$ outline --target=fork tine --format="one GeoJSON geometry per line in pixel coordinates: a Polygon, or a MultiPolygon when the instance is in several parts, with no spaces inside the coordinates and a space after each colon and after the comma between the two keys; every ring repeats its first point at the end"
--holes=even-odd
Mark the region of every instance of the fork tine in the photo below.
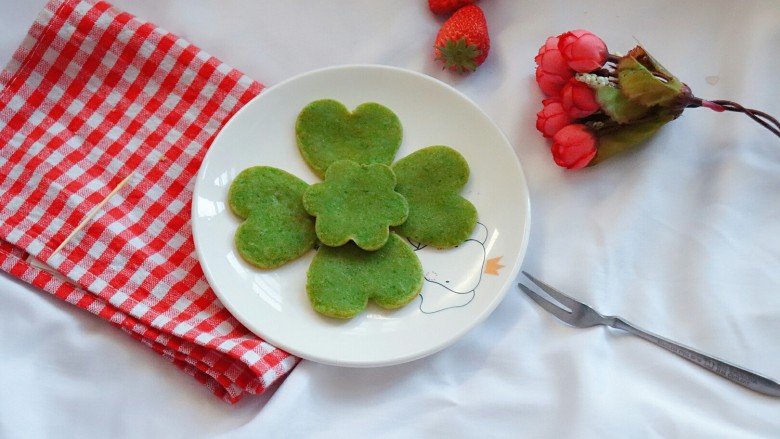
{"type": "Polygon", "coordinates": [[[553,298],[571,310],[574,310],[580,307],[584,306],[584,304],[574,299],[560,291],[533,276],[523,270],[523,274],[553,298]]]}
{"type": "Polygon", "coordinates": [[[518,287],[535,302],[540,306],[553,315],[564,322],[568,322],[571,316],[570,312],[549,301],[521,283],[518,283],[518,287]]]}

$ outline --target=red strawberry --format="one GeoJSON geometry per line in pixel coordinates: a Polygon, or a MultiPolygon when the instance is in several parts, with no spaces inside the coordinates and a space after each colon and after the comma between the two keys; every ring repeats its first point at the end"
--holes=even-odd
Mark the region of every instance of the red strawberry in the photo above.
{"type": "Polygon", "coordinates": [[[486,20],[483,12],[477,5],[466,5],[459,9],[448,19],[444,23],[438,33],[434,45],[434,55],[436,60],[442,62],[445,68],[458,72],[473,71],[482,64],[488,55],[490,47],[490,42],[486,20]]]}
{"type": "Polygon", "coordinates": [[[451,14],[461,7],[466,5],[477,2],[479,0],[428,0],[429,9],[435,14],[442,15],[449,15],[451,14]]]}

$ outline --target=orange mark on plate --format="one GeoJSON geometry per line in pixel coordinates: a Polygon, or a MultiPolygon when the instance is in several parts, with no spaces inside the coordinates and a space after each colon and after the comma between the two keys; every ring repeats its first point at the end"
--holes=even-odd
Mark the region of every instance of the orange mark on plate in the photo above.
{"type": "Polygon", "coordinates": [[[498,271],[505,266],[499,263],[502,257],[501,256],[493,258],[487,260],[486,266],[484,271],[486,274],[499,275],[498,271]]]}

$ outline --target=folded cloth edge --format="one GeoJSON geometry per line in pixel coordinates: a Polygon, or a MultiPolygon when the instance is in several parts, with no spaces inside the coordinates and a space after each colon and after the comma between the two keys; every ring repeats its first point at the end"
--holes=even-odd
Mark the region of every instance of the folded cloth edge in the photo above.
{"type": "MultiPolygon", "coordinates": [[[[26,248],[20,248],[4,240],[0,244],[0,265],[3,270],[41,289],[100,316],[102,310],[111,309],[110,314],[115,312],[120,323],[110,320],[114,324],[122,328],[186,372],[205,384],[216,394],[229,402],[237,402],[244,393],[259,393],[290,371],[298,359],[269,345],[262,354],[270,356],[272,364],[265,369],[244,360],[244,356],[229,349],[224,353],[212,346],[207,348],[212,354],[199,352],[195,357],[191,353],[205,347],[196,337],[192,336],[183,339],[173,334],[164,334],[161,328],[155,328],[147,322],[143,322],[87,291],[84,285],[77,286],[70,282],[62,281],[46,271],[29,263],[24,255],[38,256],[26,248]],[[166,343],[160,343],[148,336],[155,332],[159,337],[168,338],[176,348],[172,348],[166,343]],[[201,356],[209,359],[205,362],[196,357],[201,356]],[[226,362],[224,358],[233,358],[232,362],[226,362]]],[[[72,12],[77,5],[88,5],[92,8],[99,8],[102,12],[111,11],[116,15],[120,14],[109,3],[91,0],[84,1],[70,0],[53,0],[48,3],[31,28],[38,27],[60,14],[72,12]]],[[[37,40],[31,45],[30,33],[17,51],[24,52],[22,62],[9,70],[18,70],[33,52],[42,49],[36,48],[37,40]]],[[[8,77],[9,71],[5,69],[1,75],[7,75],[2,82],[9,83],[17,78],[13,73],[8,77]]],[[[128,14],[121,12],[124,20],[135,19],[128,14]]],[[[18,62],[19,57],[16,53],[9,66],[18,62]]],[[[79,280],[70,276],[69,281],[79,280]]]]}

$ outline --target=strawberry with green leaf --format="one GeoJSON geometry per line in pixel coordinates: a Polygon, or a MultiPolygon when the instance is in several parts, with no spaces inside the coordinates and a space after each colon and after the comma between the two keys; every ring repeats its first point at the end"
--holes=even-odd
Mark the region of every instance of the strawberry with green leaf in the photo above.
{"type": "Polygon", "coordinates": [[[490,47],[490,41],[487,24],[484,13],[478,6],[471,4],[460,8],[448,19],[444,23],[438,33],[434,45],[434,58],[444,64],[444,68],[462,73],[473,71],[484,62],[488,55],[490,47]]]}

